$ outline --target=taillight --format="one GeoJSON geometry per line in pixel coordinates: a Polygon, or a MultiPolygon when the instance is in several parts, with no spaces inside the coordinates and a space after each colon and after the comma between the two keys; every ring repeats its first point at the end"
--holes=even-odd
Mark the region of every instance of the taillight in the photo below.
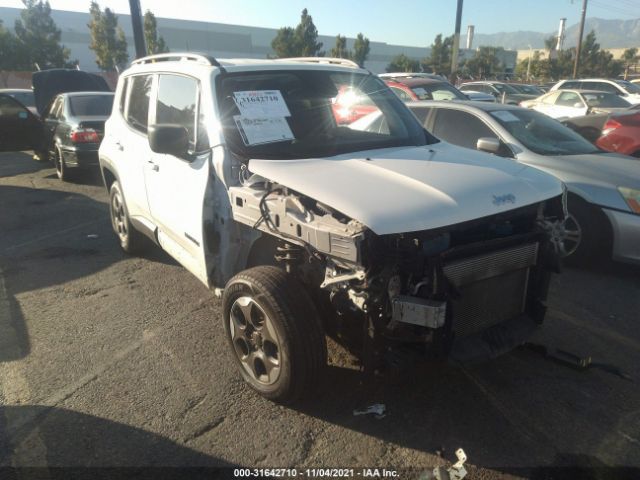
{"type": "Polygon", "coordinates": [[[95,130],[91,129],[75,129],[70,134],[70,138],[73,143],[99,143],[99,138],[98,134],[95,130]]]}
{"type": "Polygon", "coordinates": [[[622,125],[621,123],[613,119],[608,119],[603,127],[602,131],[602,135],[606,135],[615,130],[621,127],[622,125]]]}

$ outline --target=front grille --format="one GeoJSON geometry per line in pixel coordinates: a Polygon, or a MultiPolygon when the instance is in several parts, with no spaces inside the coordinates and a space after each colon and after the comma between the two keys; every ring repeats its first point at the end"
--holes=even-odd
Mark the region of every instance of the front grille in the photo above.
{"type": "Polygon", "coordinates": [[[459,295],[449,303],[452,309],[453,331],[457,336],[465,336],[479,332],[499,323],[518,316],[524,312],[530,267],[537,263],[538,251],[538,243],[531,243],[472,257],[445,264],[443,271],[449,282],[455,286],[459,295]]]}

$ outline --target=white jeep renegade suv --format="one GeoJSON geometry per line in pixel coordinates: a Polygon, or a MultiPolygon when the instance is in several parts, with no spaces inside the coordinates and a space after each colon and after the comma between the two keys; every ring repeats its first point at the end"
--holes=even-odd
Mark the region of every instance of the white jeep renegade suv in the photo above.
{"type": "Polygon", "coordinates": [[[312,391],[326,363],[325,326],[356,331],[365,366],[375,365],[401,344],[422,353],[447,355],[459,360],[497,356],[522,342],[543,319],[550,272],[557,268],[564,214],[562,183],[543,172],[497,157],[452,146],[431,136],[380,78],[348,61],[336,59],[218,60],[201,55],[170,53],[139,59],[119,77],[114,108],[100,149],[101,170],[110,196],[111,221],[124,251],[134,253],[152,239],[210,288],[223,295],[223,321],[228,341],[242,377],[258,392],[274,401],[291,402],[312,391]],[[359,118],[348,125],[336,118],[359,118]]]}

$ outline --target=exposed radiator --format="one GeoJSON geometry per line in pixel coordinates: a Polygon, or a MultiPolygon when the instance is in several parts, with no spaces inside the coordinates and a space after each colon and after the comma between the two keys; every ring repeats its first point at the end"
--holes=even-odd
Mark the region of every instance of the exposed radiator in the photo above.
{"type": "Polygon", "coordinates": [[[459,297],[451,301],[453,324],[453,330],[456,335],[463,336],[479,332],[489,327],[520,315],[525,309],[530,267],[537,263],[539,244],[535,242],[447,263],[444,267],[445,276],[459,291],[459,297]]]}

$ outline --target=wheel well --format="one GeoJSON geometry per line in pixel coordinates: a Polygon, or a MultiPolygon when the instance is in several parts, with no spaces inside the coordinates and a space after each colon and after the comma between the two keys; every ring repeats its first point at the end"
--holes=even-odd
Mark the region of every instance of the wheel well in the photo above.
{"type": "Polygon", "coordinates": [[[272,236],[264,234],[253,243],[249,252],[245,268],[250,268],[262,265],[267,265],[280,266],[275,259],[275,255],[277,252],[277,248],[279,241],[278,239],[272,236]]]}
{"type": "Polygon", "coordinates": [[[116,178],[114,174],[108,168],[104,167],[102,170],[104,183],[107,190],[108,191],[109,191],[111,186],[116,180],[116,178]]]}
{"type": "Polygon", "coordinates": [[[571,192],[568,192],[568,204],[570,205],[572,201],[581,203],[591,210],[593,214],[594,221],[598,223],[603,228],[601,229],[603,243],[605,247],[608,256],[612,255],[613,243],[613,229],[608,217],[599,207],[595,206],[590,202],[586,200],[579,195],[571,192]]]}

